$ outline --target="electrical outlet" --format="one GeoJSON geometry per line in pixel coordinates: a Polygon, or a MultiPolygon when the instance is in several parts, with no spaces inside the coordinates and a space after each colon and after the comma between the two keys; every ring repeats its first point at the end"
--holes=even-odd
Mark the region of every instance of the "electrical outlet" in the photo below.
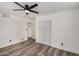
{"type": "Polygon", "coordinates": [[[63,43],[61,43],[61,46],[63,46],[63,43]]]}
{"type": "Polygon", "coordinates": [[[11,42],[11,40],[8,41],[11,42]]]}

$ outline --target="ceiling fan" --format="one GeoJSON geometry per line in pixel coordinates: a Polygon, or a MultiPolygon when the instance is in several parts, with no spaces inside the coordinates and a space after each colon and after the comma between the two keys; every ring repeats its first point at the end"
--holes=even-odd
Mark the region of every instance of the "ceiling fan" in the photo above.
{"type": "Polygon", "coordinates": [[[23,6],[17,2],[13,2],[24,9],[13,9],[13,11],[25,11],[27,16],[29,12],[33,12],[34,13],[39,14],[39,12],[32,10],[34,8],[38,6],[38,4],[30,5],[32,6],[27,5],[23,6]]]}

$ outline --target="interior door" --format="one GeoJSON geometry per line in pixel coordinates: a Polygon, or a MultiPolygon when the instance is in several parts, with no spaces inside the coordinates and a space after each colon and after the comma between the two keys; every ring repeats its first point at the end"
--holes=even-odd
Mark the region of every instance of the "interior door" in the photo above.
{"type": "Polygon", "coordinates": [[[50,45],[51,45],[51,21],[50,20],[46,20],[44,23],[46,24],[44,24],[45,26],[44,25],[45,30],[45,44],[50,45]]]}
{"type": "Polygon", "coordinates": [[[51,45],[51,21],[49,20],[44,20],[46,21],[42,21],[38,22],[38,30],[39,34],[38,37],[39,39],[38,40],[39,42],[47,45],[51,45]]]}
{"type": "Polygon", "coordinates": [[[29,23],[28,26],[28,37],[32,37],[32,23],[29,23]]]}
{"type": "Polygon", "coordinates": [[[38,39],[39,42],[44,44],[45,42],[45,27],[44,29],[45,26],[43,21],[39,21],[41,22],[38,22],[38,31],[39,33],[38,38],[39,40],[38,39]]]}

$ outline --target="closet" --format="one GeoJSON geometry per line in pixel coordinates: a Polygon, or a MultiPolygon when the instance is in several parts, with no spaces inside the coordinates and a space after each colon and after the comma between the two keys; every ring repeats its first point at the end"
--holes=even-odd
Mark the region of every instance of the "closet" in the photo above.
{"type": "Polygon", "coordinates": [[[39,34],[38,38],[40,38],[38,40],[39,42],[47,45],[51,45],[51,21],[50,20],[46,20],[44,21],[39,21],[38,24],[38,28],[39,33],[38,36],[39,34]]]}

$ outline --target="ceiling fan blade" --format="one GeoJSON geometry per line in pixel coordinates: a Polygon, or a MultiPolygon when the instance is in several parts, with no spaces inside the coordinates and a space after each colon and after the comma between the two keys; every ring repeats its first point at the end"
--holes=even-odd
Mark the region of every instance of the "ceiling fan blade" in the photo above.
{"type": "Polygon", "coordinates": [[[24,11],[24,9],[13,9],[13,11],[24,11]]]}
{"type": "Polygon", "coordinates": [[[40,14],[39,13],[39,12],[31,10],[28,11],[30,11],[34,13],[40,14]]]}
{"type": "Polygon", "coordinates": [[[26,8],[24,7],[20,4],[17,2],[13,2],[23,8],[26,8]]]}
{"type": "Polygon", "coordinates": [[[39,5],[37,4],[35,4],[29,7],[29,9],[31,9],[39,5]]]}

